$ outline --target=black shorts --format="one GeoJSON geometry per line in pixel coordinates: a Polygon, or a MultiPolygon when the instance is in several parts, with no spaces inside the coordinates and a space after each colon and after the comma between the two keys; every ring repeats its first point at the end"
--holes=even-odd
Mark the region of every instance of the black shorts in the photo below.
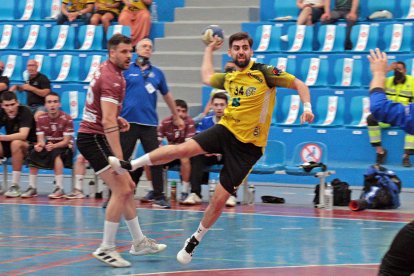
{"type": "Polygon", "coordinates": [[[114,18],[111,20],[113,20],[117,19],[118,15],[114,12],[105,10],[99,10],[94,13],[97,14],[98,14],[102,16],[107,13],[111,13],[112,14],[114,18]]]}
{"type": "Polygon", "coordinates": [[[67,147],[65,148],[58,148],[51,151],[48,151],[44,149],[40,152],[35,151],[32,145],[29,150],[29,154],[27,160],[29,166],[38,168],[43,169],[54,169],[54,166],[56,157],[60,156],[61,159],[65,168],[72,168],[73,162],[73,150],[67,147]]]}
{"type": "Polygon", "coordinates": [[[77,142],[77,146],[80,153],[89,161],[90,165],[94,170],[96,174],[99,174],[110,168],[108,160],[108,156],[114,156],[114,155],[107,141],[105,136],[100,134],[94,134],[78,133],[77,142]]]}
{"type": "Polygon", "coordinates": [[[224,162],[223,163],[223,168],[220,173],[220,183],[230,194],[234,194],[237,190],[238,187],[249,173],[256,162],[259,160],[263,153],[263,149],[251,143],[244,143],[240,141],[225,127],[217,123],[216,125],[194,136],[193,139],[200,145],[202,149],[208,153],[219,153],[223,155],[224,162]]]}
{"type": "Polygon", "coordinates": [[[312,8],[312,23],[315,23],[319,21],[321,17],[324,12],[324,8],[312,8]]]}
{"type": "Polygon", "coordinates": [[[3,157],[5,157],[10,158],[11,156],[11,147],[10,149],[11,142],[9,141],[1,141],[0,143],[1,143],[3,150],[3,157]]]}

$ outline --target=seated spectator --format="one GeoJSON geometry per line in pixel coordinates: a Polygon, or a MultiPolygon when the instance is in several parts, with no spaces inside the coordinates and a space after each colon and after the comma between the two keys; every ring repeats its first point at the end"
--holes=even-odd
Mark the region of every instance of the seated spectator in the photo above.
{"type": "Polygon", "coordinates": [[[352,50],[352,43],[350,37],[352,28],[355,24],[358,18],[358,12],[357,14],[359,4],[359,0],[335,0],[335,4],[334,9],[330,12],[330,0],[325,0],[325,13],[321,17],[321,22],[324,24],[330,24],[334,23],[339,19],[346,19],[347,23],[346,35],[345,48],[347,50],[352,50]]]}
{"type": "MultiPolygon", "coordinates": [[[[74,171],[75,178],[75,182],[74,187],[71,193],[65,196],[68,199],[81,199],[85,197],[85,196],[82,189],[83,185],[83,180],[86,173],[86,169],[89,163],[84,157],[82,154],[79,154],[76,161],[74,171]]],[[[95,183],[96,185],[99,183],[95,183]]]]}
{"type": "Polygon", "coordinates": [[[299,16],[297,20],[297,25],[306,25],[310,26],[314,24],[318,21],[319,21],[321,17],[324,12],[324,0],[297,0],[297,5],[300,10],[299,16]]]}
{"type": "Polygon", "coordinates": [[[131,30],[131,35],[132,45],[135,47],[138,42],[145,38],[149,37],[150,30],[151,26],[151,15],[148,7],[152,4],[152,0],[123,0],[125,5],[120,15],[118,20],[119,24],[126,26],[130,26],[131,30]]]}
{"type": "MultiPolygon", "coordinates": [[[[191,187],[191,193],[185,200],[179,203],[186,205],[193,205],[202,203],[201,187],[205,170],[209,166],[219,164],[223,164],[222,155],[218,154],[210,153],[203,155],[199,155],[191,158],[191,167],[192,167],[190,179],[191,187]]],[[[224,114],[224,111],[228,103],[228,99],[225,93],[220,92],[214,94],[211,101],[211,105],[214,111],[214,115],[208,116],[203,119],[197,127],[197,134],[213,126],[218,123],[221,118],[224,114]]],[[[235,197],[231,200],[235,201],[235,197]]]]}
{"type": "MultiPolygon", "coordinates": [[[[194,122],[190,116],[188,116],[188,107],[186,102],[182,100],[177,99],[175,102],[177,112],[180,118],[184,120],[185,126],[183,129],[179,129],[179,127],[174,124],[174,120],[172,115],[162,120],[158,128],[158,138],[160,142],[160,145],[162,145],[162,141],[165,137],[169,144],[173,145],[182,143],[189,139],[195,135],[195,131],[194,122]]],[[[177,164],[180,164],[180,171],[183,185],[182,189],[181,200],[184,200],[188,195],[190,183],[189,180],[190,180],[191,166],[189,158],[183,158],[175,161],[165,165],[171,167],[177,164]]]]}
{"type": "Polygon", "coordinates": [[[121,0],[96,0],[95,5],[95,11],[92,16],[90,20],[90,24],[93,25],[98,25],[102,22],[105,34],[107,32],[108,28],[113,20],[114,20],[118,17],[120,12],[119,8],[121,0]]]}
{"type": "Polygon", "coordinates": [[[57,25],[61,25],[68,21],[71,22],[75,21],[77,19],[83,20],[85,24],[89,24],[92,14],[94,6],[95,0],[62,0],[61,11],[57,18],[57,25]]]}
{"type": "Polygon", "coordinates": [[[56,199],[64,197],[63,182],[64,177],[63,172],[63,167],[72,168],[73,151],[70,146],[72,141],[74,132],[73,123],[71,116],[60,110],[61,104],[59,94],[52,92],[45,97],[45,105],[47,112],[39,116],[36,126],[37,142],[31,150],[28,157],[28,161],[30,169],[29,184],[29,188],[20,196],[23,198],[30,198],[37,195],[37,190],[36,188],[38,169],[54,169],[56,187],[48,197],[52,199],[56,199]]]}
{"type": "Polygon", "coordinates": [[[1,60],[0,63],[0,97],[3,92],[8,91],[9,87],[9,78],[6,76],[2,76],[2,75],[4,71],[5,66],[3,62],[1,60]]]}
{"type": "MultiPolygon", "coordinates": [[[[50,87],[51,87],[49,78],[38,71],[38,62],[32,59],[27,62],[28,79],[25,84],[19,85],[14,85],[9,89],[12,91],[27,91],[27,103],[33,114],[39,111],[45,112],[44,105],[44,99],[51,91],[50,87]]],[[[36,120],[39,114],[34,116],[36,120]]]]}
{"type": "Polygon", "coordinates": [[[12,183],[5,195],[7,197],[19,197],[21,193],[19,188],[22,166],[26,156],[30,143],[34,143],[36,141],[35,124],[32,114],[27,106],[20,105],[15,94],[10,91],[2,92],[1,98],[0,123],[0,128],[5,127],[6,135],[0,135],[0,157],[12,158],[12,165],[13,169],[12,174],[12,183]]]}

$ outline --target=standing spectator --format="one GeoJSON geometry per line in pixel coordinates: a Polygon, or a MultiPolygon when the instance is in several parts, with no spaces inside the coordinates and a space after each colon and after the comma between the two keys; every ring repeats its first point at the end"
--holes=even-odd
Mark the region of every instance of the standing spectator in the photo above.
{"type": "Polygon", "coordinates": [[[92,254],[94,257],[112,267],[128,267],[132,265],[116,251],[116,236],[121,218],[124,218],[133,240],[129,253],[133,255],[155,254],[164,250],[167,246],[163,244],[158,244],[153,240],[146,237],[142,232],[138,219],[133,193],[135,185],[128,173],[119,174],[112,170],[107,158],[112,155],[123,158],[122,148],[120,140],[120,133],[129,129],[129,123],[124,119],[119,117],[125,93],[126,82],[122,72],[130,66],[132,45],[130,38],[120,34],[115,34],[108,42],[109,59],[103,63],[95,72],[89,88],[83,116],[80,126],[77,139],[77,145],[80,152],[89,162],[93,169],[112,191],[112,195],[106,209],[102,243],[92,254]]]}
{"type": "MultiPolygon", "coordinates": [[[[175,101],[177,113],[184,122],[185,126],[183,129],[179,129],[179,127],[174,124],[174,120],[173,116],[169,116],[163,120],[161,122],[158,128],[158,138],[161,146],[164,136],[167,140],[169,145],[181,144],[195,135],[195,129],[194,122],[190,116],[188,116],[188,107],[186,102],[182,100],[177,99],[175,101]]],[[[189,158],[180,158],[169,163],[165,166],[173,166],[179,163],[183,187],[182,188],[181,201],[185,199],[188,195],[190,184],[191,165],[189,158]]]]}
{"type": "Polygon", "coordinates": [[[316,22],[320,20],[321,17],[324,12],[324,6],[325,8],[324,0],[297,0],[297,5],[300,10],[299,16],[297,20],[297,25],[306,25],[310,26],[315,24],[316,22]]]}
{"type": "MultiPolygon", "coordinates": [[[[51,92],[50,86],[51,87],[49,78],[38,71],[38,62],[32,59],[27,62],[27,70],[29,77],[25,84],[21,85],[15,85],[10,88],[11,91],[27,91],[27,103],[33,114],[39,111],[45,111],[44,106],[44,100],[45,96],[51,92]]],[[[36,114],[35,117],[36,120],[36,114]]]]}
{"type": "Polygon", "coordinates": [[[3,62],[1,60],[0,63],[0,97],[3,92],[8,91],[9,87],[9,82],[10,82],[8,77],[6,76],[2,76],[2,75],[4,71],[5,66],[3,62]]]}
{"type": "MultiPolygon", "coordinates": [[[[152,65],[150,61],[153,50],[153,46],[150,39],[143,39],[137,44],[136,51],[138,55],[135,63],[131,63],[129,69],[125,70],[124,74],[126,81],[126,93],[123,105],[121,116],[127,120],[130,124],[130,130],[121,134],[121,141],[123,152],[125,159],[130,159],[133,152],[137,141],[140,140],[144,150],[147,153],[159,147],[157,135],[158,117],[156,110],[157,100],[157,94],[160,93],[163,97],[168,106],[173,117],[173,122],[179,129],[183,129],[184,123],[177,112],[173,96],[169,91],[164,74],[160,69],[152,65]]],[[[151,171],[153,191],[150,191],[144,199],[147,201],[154,201],[152,206],[162,208],[170,208],[169,204],[166,200],[163,191],[163,179],[162,166],[151,166],[151,171]]],[[[132,177],[136,184],[143,171],[133,172],[132,177]]]]}
{"type": "MultiPolygon", "coordinates": [[[[388,77],[385,83],[385,92],[388,99],[394,102],[401,103],[407,106],[410,103],[414,102],[414,78],[407,74],[405,62],[399,61],[392,63],[387,69],[390,71],[394,71],[394,76],[388,77]]],[[[376,148],[376,163],[380,164],[384,164],[387,156],[387,150],[381,146],[381,128],[389,127],[389,125],[378,122],[374,115],[370,114],[367,118],[368,130],[371,145],[376,148]]],[[[414,136],[406,133],[405,138],[404,152],[402,162],[403,167],[411,167],[409,156],[414,153],[414,136]]]]}
{"type": "Polygon", "coordinates": [[[71,22],[75,21],[77,19],[83,20],[85,24],[89,24],[92,14],[94,7],[95,0],[62,0],[61,11],[57,18],[57,25],[61,25],[68,21],[71,22]]]}
{"type": "Polygon", "coordinates": [[[0,112],[0,127],[5,127],[6,135],[0,135],[0,157],[12,158],[12,165],[13,169],[12,174],[12,184],[7,192],[5,193],[6,197],[19,197],[21,194],[19,186],[20,185],[21,169],[29,147],[29,143],[32,143],[36,141],[35,124],[32,114],[27,106],[20,105],[15,94],[10,91],[2,92],[1,99],[1,105],[2,109],[0,112]]]}
{"type": "MultiPolygon", "coordinates": [[[[191,158],[191,166],[192,168],[190,180],[191,186],[191,194],[181,203],[185,205],[193,205],[202,203],[201,186],[203,181],[205,170],[208,166],[219,164],[223,164],[222,154],[215,154],[207,153],[207,154],[195,156],[191,158]]],[[[228,98],[226,94],[222,92],[219,92],[214,94],[211,100],[211,106],[213,109],[214,114],[204,118],[197,127],[197,134],[208,129],[218,123],[224,114],[224,111],[227,106],[228,102],[228,98]]],[[[232,201],[236,201],[233,198],[232,201]]],[[[230,197],[234,197],[233,195],[230,197]]]]}
{"type": "Polygon", "coordinates": [[[102,21],[103,29],[104,27],[104,31],[106,34],[109,26],[110,26],[112,21],[116,19],[119,15],[120,12],[119,7],[122,0],[96,0],[95,5],[95,11],[92,16],[90,20],[90,24],[93,25],[99,25],[102,21]]]}
{"type": "Polygon", "coordinates": [[[139,41],[145,38],[149,37],[151,25],[151,16],[149,8],[153,1],[154,0],[122,0],[125,5],[120,15],[118,20],[119,24],[126,26],[130,26],[131,30],[131,34],[132,44],[135,47],[139,41]]]}
{"type": "Polygon", "coordinates": [[[39,169],[54,169],[56,186],[53,192],[49,194],[49,198],[56,199],[64,197],[63,182],[64,177],[63,172],[63,167],[72,168],[73,151],[70,147],[73,137],[74,132],[73,123],[71,116],[60,110],[61,104],[59,94],[52,92],[45,97],[45,107],[47,112],[40,115],[36,123],[36,128],[37,142],[34,147],[30,152],[28,158],[30,170],[29,181],[29,188],[20,196],[23,198],[30,198],[37,195],[37,175],[39,169]]]}
{"type": "Polygon", "coordinates": [[[330,12],[330,4],[331,0],[325,0],[325,13],[321,16],[321,20],[323,24],[330,24],[334,23],[340,18],[346,19],[347,24],[345,46],[345,50],[352,50],[352,43],[350,37],[352,28],[355,24],[358,18],[358,12],[359,0],[335,0],[335,4],[334,9],[330,12]]]}

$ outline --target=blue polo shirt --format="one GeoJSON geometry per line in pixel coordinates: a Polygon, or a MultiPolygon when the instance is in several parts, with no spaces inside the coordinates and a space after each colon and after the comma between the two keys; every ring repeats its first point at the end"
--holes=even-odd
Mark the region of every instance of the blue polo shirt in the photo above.
{"type": "Polygon", "coordinates": [[[129,68],[123,72],[126,80],[126,91],[121,116],[131,123],[154,126],[158,126],[158,116],[156,111],[157,101],[157,93],[160,93],[165,96],[169,91],[164,74],[160,69],[150,64],[148,68],[142,71],[140,67],[135,63],[131,63],[129,68]]]}
{"type": "Polygon", "coordinates": [[[202,120],[198,125],[196,129],[196,133],[199,133],[208,129],[215,125],[217,122],[216,123],[216,118],[214,114],[212,115],[206,116],[206,117],[202,119],[202,120]]]}

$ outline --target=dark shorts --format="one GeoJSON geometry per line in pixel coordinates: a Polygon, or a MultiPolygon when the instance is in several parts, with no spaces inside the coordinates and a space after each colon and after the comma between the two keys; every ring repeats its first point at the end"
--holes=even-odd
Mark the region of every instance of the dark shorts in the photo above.
{"type": "Polygon", "coordinates": [[[109,162],[108,161],[108,157],[114,155],[104,135],[98,134],[94,134],[78,133],[77,142],[77,146],[80,153],[89,161],[90,165],[94,170],[98,174],[99,174],[110,168],[109,162]]]}
{"type": "Polygon", "coordinates": [[[240,141],[225,127],[219,124],[218,124],[194,136],[193,138],[201,147],[204,150],[208,153],[221,153],[224,159],[223,168],[220,173],[220,183],[230,194],[234,194],[237,190],[238,187],[249,173],[256,162],[259,160],[263,153],[262,148],[250,143],[244,143],[240,141]]]}
{"type": "Polygon", "coordinates": [[[60,156],[61,159],[65,168],[72,168],[73,162],[73,153],[72,149],[68,148],[69,147],[55,149],[51,151],[46,151],[44,148],[40,153],[34,150],[32,145],[29,150],[29,154],[27,159],[29,166],[38,168],[43,169],[54,169],[54,166],[56,157],[60,156]]]}
{"type": "Polygon", "coordinates": [[[115,12],[103,10],[99,10],[94,13],[97,14],[98,14],[102,16],[107,13],[108,13],[112,14],[114,18],[111,20],[117,19],[118,16],[115,12]]]}
{"type": "Polygon", "coordinates": [[[319,21],[321,17],[324,12],[324,8],[312,8],[312,23],[315,23],[319,21]]]}
{"type": "Polygon", "coordinates": [[[0,143],[2,144],[3,152],[3,157],[5,157],[10,158],[11,156],[11,147],[10,149],[11,142],[9,141],[1,141],[0,143]]]}

